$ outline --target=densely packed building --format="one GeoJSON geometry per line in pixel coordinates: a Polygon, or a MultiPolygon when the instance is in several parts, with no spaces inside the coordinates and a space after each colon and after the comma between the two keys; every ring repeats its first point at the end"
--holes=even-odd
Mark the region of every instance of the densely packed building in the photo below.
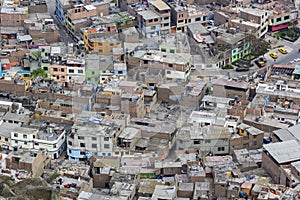
{"type": "Polygon", "coordinates": [[[299,123],[300,97],[299,92],[300,68],[298,11],[299,4],[288,1],[204,1],[122,0],[118,1],[100,0],[13,1],[2,0],[0,14],[0,181],[0,198],[18,198],[25,189],[32,192],[25,193],[29,199],[109,199],[143,200],[250,199],[300,199],[300,132],[299,123]],[[35,192],[37,185],[41,192],[35,192]]]}

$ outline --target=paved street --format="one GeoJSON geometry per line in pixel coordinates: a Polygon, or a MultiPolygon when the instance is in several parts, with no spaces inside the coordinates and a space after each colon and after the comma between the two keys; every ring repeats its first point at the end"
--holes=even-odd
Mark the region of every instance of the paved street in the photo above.
{"type": "Polygon", "coordinates": [[[53,19],[54,19],[54,23],[59,27],[60,36],[61,42],[62,40],[65,44],[72,43],[76,43],[76,41],[67,33],[66,28],[61,25],[56,16],[54,13],[55,11],[55,1],[48,1],[47,4],[48,7],[48,11],[53,19]]]}
{"type": "MultiPolygon", "coordinates": [[[[278,41],[278,45],[282,45],[287,49],[288,53],[289,54],[281,54],[278,50],[277,48],[269,51],[272,52],[277,52],[278,56],[278,59],[274,60],[274,59],[270,57],[269,52],[264,55],[268,62],[264,68],[259,68],[253,61],[254,65],[254,66],[250,68],[250,71],[242,72],[236,72],[235,69],[225,70],[220,70],[220,73],[225,76],[228,76],[228,73],[230,73],[231,78],[236,77],[248,75],[253,73],[260,69],[265,69],[269,66],[275,64],[289,64],[289,62],[297,58],[300,58],[300,54],[298,51],[298,50],[300,47],[300,37],[298,40],[293,43],[288,41],[282,40],[280,40],[278,41]]],[[[269,37],[271,36],[267,36],[267,38],[269,37]]]]}

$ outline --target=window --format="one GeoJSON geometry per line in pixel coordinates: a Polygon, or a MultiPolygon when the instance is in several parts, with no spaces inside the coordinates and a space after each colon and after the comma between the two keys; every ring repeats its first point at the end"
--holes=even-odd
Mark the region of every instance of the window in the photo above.
{"type": "Polygon", "coordinates": [[[107,149],[111,148],[110,147],[110,145],[108,144],[104,144],[104,148],[107,149]]]}
{"type": "Polygon", "coordinates": [[[8,140],[8,138],[5,138],[6,143],[8,140]]]}
{"type": "Polygon", "coordinates": [[[80,143],[80,147],[85,147],[85,143],[80,143]]]}
{"type": "Polygon", "coordinates": [[[225,147],[218,147],[218,151],[225,151],[225,147]]]}
{"type": "Polygon", "coordinates": [[[205,143],[211,143],[211,140],[205,140],[205,143]]]}
{"type": "Polygon", "coordinates": [[[97,144],[92,144],[92,148],[97,148],[97,144]]]}
{"type": "Polygon", "coordinates": [[[171,74],[171,71],[168,71],[165,73],[170,74],[171,74]]]}
{"type": "Polygon", "coordinates": [[[144,60],[144,64],[148,64],[148,60],[144,60]]]}
{"type": "Polygon", "coordinates": [[[169,64],[168,66],[172,68],[173,66],[173,64],[169,64]]]}
{"type": "Polygon", "coordinates": [[[78,70],[78,73],[83,74],[83,70],[78,70]]]}
{"type": "Polygon", "coordinates": [[[74,69],[69,69],[69,73],[74,73],[74,69]]]}
{"type": "Polygon", "coordinates": [[[27,135],[25,133],[23,136],[23,139],[27,139],[27,135]]]}
{"type": "Polygon", "coordinates": [[[24,145],[27,145],[27,142],[24,142],[24,145]]]}
{"type": "Polygon", "coordinates": [[[166,49],[164,48],[161,49],[162,52],[166,52],[166,49]]]}
{"type": "Polygon", "coordinates": [[[56,144],[55,145],[54,143],[53,148],[56,148],[56,144]]]}
{"type": "Polygon", "coordinates": [[[199,140],[194,140],[194,144],[200,144],[202,142],[199,140]]]}
{"type": "Polygon", "coordinates": [[[86,155],[86,153],[84,152],[80,152],[80,155],[86,155]]]}
{"type": "Polygon", "coordinates": [[[64,70],[62,67],[61,72],[65,72],[65,68],[64,70]]]}
{"type": "Polygon", "coordinates": [[[35,146],[39,146],[39,143],[35,142],[34,144],[35,146]]]}
{"type": "Polygon", "coordinates": [[[15,144],[18,144],[18,141],[15,141],[15,144]]]}
{"type": "Polygon", "coordinates": [[[90,73],[93,75],[96,73],[93,71],[90,73]]]}
{"type": "Polygon", "coordinates": [[[72,146],[72,142],[70,141],[68,141],[68,145],[72,146]]]}
{"type": "Polygon", "coordinates": [[[155,30],[156,28],[156,26],[151,26],[151,30],[155,30]]]}
{"type": "Polygon", "coordinates": [[[104,137],[104,141],[109,141],[109,138],[108,137],[104,137]]]}
{"type": "Polygon", "coordinates": [[[110,46],[114,46],[114,43],[110,43],[110,46]]]}
{"type": "Polygon", "coordinates": [[[119,152],[115,152],[115,155],[119,155],[119,152]]]}
{"type": "Polygon", "coordinates": [[[79,141],[80,140],[84,140],[84,137],[82,136],[78,136],[79,141]]]}
{"type": "Polygon", "coordinates": [[[103,46],[103,43],[99,43],[99,46],[103,46]]]}
{"type": "Polygon", "coordinates": [[[158,18],[156,18],[155,17],[154,22],[158,22],[158,18]]]}
{"type": "Polygon", "coordinates": [[[164,20],[168,20],[170,18],[168,17],[164,17],[164,20]]]}
{"type": "Polygon", "coordinates": [[[33,135],[33,139],[35,139],[35,135],[33,135]]]}
{"type": "Polygon", "coordinates": [[[201,19],[201,17],[199,17],[194,20],[196,21],[200,21],[201,19]]]}
{"type": "Polygon", "coordinates": [[[170,53],[175,53],[175,51],[176,50],[172,49],[171,48],[170,53]]]}
{"type": "Polygon", "coordinates": [[[285,16],[284,19],[284,20],[288,20],[289,18],[289,16],[285,16]]]}
{"type": "Polygon", "coordinates": [[[92,140],[97,140],[97,138],[96,137],[92,137],[92,140]]]}
{"type": "Polygon", "coordinates": [[[18,133],[14,133],[14,137],[18,137],[18,133]]]}
{"type": "Polygon", "coordinates": [[[58,68],[53,68],[53,71],[56,72],[58,71],[58,68]]]}
{"type": "Polygon", "coordinates": [[[70,155],[72,152],[72,150],[69,150],[70,155]]]}

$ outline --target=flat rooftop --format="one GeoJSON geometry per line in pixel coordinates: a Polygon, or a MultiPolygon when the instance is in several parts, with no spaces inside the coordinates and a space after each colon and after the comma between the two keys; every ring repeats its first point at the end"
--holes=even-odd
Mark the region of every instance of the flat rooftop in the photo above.
{"type": "Polygon", "coordinates": [[[15,130],[13,129],[20,127],[20,125],[18,124],[12,124],[6,123],[2,123],[0,126],[0,136],[7,137],[5,138],[10,138],[11,136],[11,132],[15,130]]]}
{"type": "Polygon", "coordinates": [[[241,8],[240,11],[241,12],[247,13],[251,15],[258,16],[260,17],[264,15],[264,17],[266,17],[265,15],[266,11],[260,9],[246,8],[241,8]]]}
{"type": "Polygon", "coordinates": [[[150,1],[149,2],[149,3],[156,7],[158,9],[162,11],[163,10],[170,10],[170,8],[164,1],[160,0],[152,0],[150,1]]]}
{"type": "Polygon", "coordinates": [[[245,34],[239,33],[233,34],[227,33],[223,33],[223,34],[217,37],[217,39],[222,41],[228,44],[232,44],[233,45],[242,40],[245,38],[245,34]]]}
{"type": "Polygon", "coordinates": [[[148,20],[158,18],[160,18],[160,16],[154,12],[150,10],[144,10],[146,11],[141,11],[137,13],[143,17],[143,19],[148,20]]]}
{"type": "Polygon", "coordinates": [[[228,86],[234,88],[248,89],[250,85],[249,83],[241,81],[239,82],[230,80],[222,79],[218,79],[214,81],[213,80],[213,85],[219,85],[228,86]]]}
{"type": "Polygon", "coordinates": [[[283,164],[295,161],[299,161],[300,159],[300,144],[295,140],[290,140],[288,141],[275,143],[267,144],[263,145],[263,148],[268,151],[269,154],[276,160],[278,164],[283,164]]]}

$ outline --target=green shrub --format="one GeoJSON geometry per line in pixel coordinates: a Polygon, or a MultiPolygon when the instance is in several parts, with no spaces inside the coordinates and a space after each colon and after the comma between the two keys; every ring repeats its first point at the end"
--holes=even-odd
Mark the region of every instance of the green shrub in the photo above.
{"type": "Polygon", "coordinates": [[[223,69],[231,69],[235,68],[231,65],[228,64],[224,66],[223,69]]]}

